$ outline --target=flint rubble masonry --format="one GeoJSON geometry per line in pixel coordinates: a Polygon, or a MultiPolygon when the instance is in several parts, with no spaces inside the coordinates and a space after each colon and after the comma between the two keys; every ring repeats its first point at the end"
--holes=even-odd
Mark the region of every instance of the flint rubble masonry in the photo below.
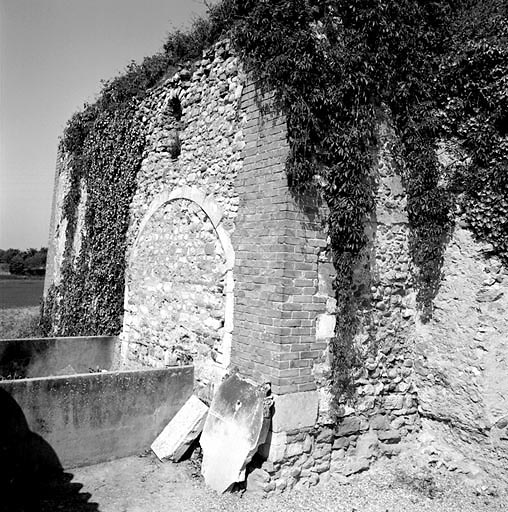
{"type": "MultiPolygon", "coordinates": [[[[197,395],[209,404],[226,371],[236,368],[241,376],[259,384],[270,382],[275,401],[271,432],[261,451],[267,461],[250,476],[247,484],[264,492],[280,491],[301,485],[312,485],[331,474],[349,475],[367,469],[375,458],[399,454],[401,442],[422,429],[425,436],[435,435],[433,456],[456,463],[471,456],[484,468],[506,473],[508,454],[508,391],[501,376],[506,373],[508,325],[503,321],[508,294],[506,268],[475,245],[465,225],[457,229],[446,253],[445,280],[436,299],[436,317],[427,327],[419,324],[408,246],[410,234],[406,211],[406,193],[393,161],[395,138],[388,113],[379,124],[379,147],[371,176],[376,184],[376,209],[365,226],[369,241],[353,276],[359,329],[355,341],[364,363],[356,378],[356,401],[340,408],[338,424],[330,416],[330,341],[334,335],[337,311],[324,211],[312,196],[295,199],[289,189],[285,169],[288,148],[285,118],[271,109],[272,95],[261,94],[224,40],[207,51],[190,72],[184,69],[150,91],[137,112],[146,129],[146,149],[130,211],[122,353],[126,362],[157,367],[194,360],[197,395]],[[438,404],[444,395],[449,414],[438,404]],[[175,101],[181,105],[181,114],[171,109],[175,101]]],[[[68,186],[68,155],[59,153],[47,282],[59,281],[65,241],[65,225],[60,208],[68,186]]],[[[74,252],[80,251],[81,226],[73,242],[74,252]]],[[[86,192],[79,207],[83,211],[86,192]]]]}

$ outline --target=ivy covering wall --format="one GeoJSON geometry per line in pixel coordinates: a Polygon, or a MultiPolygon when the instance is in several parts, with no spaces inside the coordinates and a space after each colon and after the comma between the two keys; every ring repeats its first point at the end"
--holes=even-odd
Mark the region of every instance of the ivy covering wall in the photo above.
{"type": "Polygon", "coordinates": [[[200,57],[203,50],[214,42],[224,31],[225,19],[223,5],[211,8],[208,19],[196,21],[190,33],[177,32],[170,35],[161,53],[145,59],[141,64],[131,63],[123,74],[105,83],[98,99],[94,104],[86,104],[81,112],[76,113],[68,122],[61,141],[60,151],[70,157],[70,187],[63,204],[63,214],[67,222],[65,251],[60,284],[50,287],[41,314],[41,327],[46,334],[71,336],[76,335],[118,335],[122,325],[125,269],[126,236],[129,223],[129,208],[136,186],[136,177],[141,165],[145,139],[143,124],[137,114],[139,104],[151,88],[178,69],[178,64],[200,57]],[[86,191],[84,224],[81,234],[81,246],[78,254],[74,254],[74,238],[82,189],[86,191]]]}
{"type": "Polygon", "coordinates": [[[61,144],[71,156],[71,189],[65,203],[65,215],[69,222],[63,283],[50,294],[58,304],[53,330],[61,334],[115,334],[121,327],[125,242],[129,207],[143,151],[144,133],[134,113],[148,88],[175,69],[176,65],[200,56],[202,49],[226,34],[261,87],[275,92],[276,107],[285,114],[290,151],[286,166],[289,183],[297,198],[302,191],[320,194],[330,210],[328,225],[337,277],[336,287],[339,310],[334,350],[334,379],[336,395],[347,392],[351,370],[356,364],[353,340],[356,314],[352,286],[353,271],[366,241],[364,225],[374,206],[374,184],[370,174],[374,163],[379,119],[387,115],[392,119],[398,139],[397,162],[407,192],[411,253],[419,305],[424,321],[432,316],[432,302],[439,287],[444,250],[457,213],[461,213],[477,237],[490,243],[492,251],[508,262],[508,8],[502,0],[445,0],[432,2],[413,0],[224,0],[189,32],[170,35],[162,53],[128,69],[125,75],[106,83],[100,99],[71,118],[61,144]],[[88,193],[83,244],[75,266],[70,263],[80,185],[84,181],[88,193]],[[455,159],[451,165],[443,166],[437,155],[444,144],[455,159]]]}

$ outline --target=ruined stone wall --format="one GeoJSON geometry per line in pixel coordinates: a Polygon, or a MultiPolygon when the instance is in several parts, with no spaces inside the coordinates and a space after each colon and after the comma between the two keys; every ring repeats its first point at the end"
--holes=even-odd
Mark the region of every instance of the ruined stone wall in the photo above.
{"type": "Polygon", "coordinates": [[[63,263],[66,235],[67,221],[63,216],[63,207],[64,199],[69,190],[70,184],[70,172],[68,158],[66,154],[59,148],[57,156],[50,222],[47,260],[44,287],[44,295],[46,296],[48,290],[52,284],[58,284],[61,277],[61,268],[63,263]]]}
{"type": "Polygon", "coordinates": [[[366,468],[380,455],[393,456],[400,451],[399,442],[418,427],[417,400],[413,377],[412,336],[415,314],[414,302],[415,298],[409,264],[408,244],[409,230],[406,209],[406,198],[401,178],[396,171],[393,159],[394,145],[397,141],[387,118],[380,124],[377,163],[374,174],[377,191],[375,212],[367,228],[369,239],[363,258],[355,273],[355,295],[357,302],[358,332],[355,342],[363,365],[355,377],[356,397],[352,404],[344,404],[340,412],[342,416],[336,429],[332,447],[331,462],[332,471],[347,475],[366,468]]]}
{"type": "MultiPolygon", "coordinates": [[[[309,346],[319,347],[315,357],[308,366],[311,381],[317,390],[276,398],[271,431],[268,441],[261,450],[267,461],[250,475],[250,483],[269,492],[301,485],[313,485],[332,474],[348,475],[367,469],[378,456],[393,456],[400,452],[400,442],[419,427],[416,389],[413,377],[413,358],[412,343],[415,316],[414,293],[409,265],[408,244],[409,231],[406,210],[406,198],[401,179],[396,172],[393,160],[393,146],[397,141],[387,120],[380,125],[377,164],[372,174],[377,188],[375,213],[366,227],[369,241],[355,273],[355,292],[358,327],[355,343],[362,365],[354,378],[355,398],[339,407],[339,418],[336,422],[331,414],[330,372],[331,356],[327,350],[335,328],[336,300],[332,284],[334,273],[325,242],[315,251],[311,260],[314,279],[308,289],[315,306],[309,307],[306,294],[290,298],[293,304],[304,303],[303,311],[310,313],[309,346]]],[[[314,237],[326,241],[323,227],[314,237]]]]}
{"type": "MultiPolygon", "coordinates": [[[[258,384],[269,382],[275,400],[268,441],[259,449],[265,463],[250,474],[248,484],[269,492],[315,483],[333,473],[347,476],[368,468],[377,457],[397,455],[404,441],[416,443],[429,459],[471,474],[478,468],[501,472],[507,461],[508,391],[505,377],[507,369],[506,269],[473,239],[463,224],[456,228],[447,250],[443,283],[436,299],[434,320],[423,326],[416,310],[408,241],[410,236],[404,187],[393,161],[396,139],[387,117],[380,125],[376,164],[371,173],[376,189],[376,209],[366,225],[369,242],[355,271],[355,304],[358,325],[355,346],[363,363],[354,376],[355,399],[340,404],[337,421],[330,408],[331,343],[335,333],[337,309],[323,205],[309,197],[294,197],[288,188],[285,165],[288,149],[285,119],[271,109],[271,95],[262,95],[242,71],[226,40],[208,51],[190,70],[184,69],[149,92],[138,113],[147,132],[146,147],[130,212],[122,350],[124,364],[157,367],[194,360],[197,394],[209,402],[225,371],[235,371],[258,384]]],[[[65,227],[61,207],[68,177],[64,155],[60,160],[53,244],[50,255],[57,281],[65,244],[65,227]]],[[[79,252],[86,191],[82,190],[74,252],[79,252]]]]}
{"type": "Polygon", "coordinates": [[[482,470],[508,481],[508,271],[497,258],[490,256],[491,247],[474,241],[462,221],[455,229],[446,252],[442,283],[435,301],[435,311],[432,320],[426,324],[416,323],[415,378],[418,387],[419,409],[422,419],[422,450],[435,463],[471,476],[477,476],[482,470]]]}
{"type": "Polygon", "coordinates": [[[129,364],[136,363],[156,367],[192,359],[196,367],[196,375],[201,395],[209,400],[229,361],[232,326],[232,268],[234,256],[229,239],[234,231],[239,199],[233,182],[242,167],[243,130],[244,118],[239,108],[244,80],[236,57],[230,54],[228,42],[216,44],[196,65],[194,73],[184,69],[152,91],[141,107],[140,112],[147,134],[147,145],[137,183],[137,190],[131,205],[131,222],[128,239],[125,311],[123,332],[124,358],[129,364]]]}
{"type": "MultiPolygon", "coordinates": [[[[355,398],[340,407],[337,423],[330,417],[329,356],[315,359],[310,370],[318,390],[318,404],[314,404],[312,393],[294,393],[286,397],[276,397],[271,432],[260,452],[267,460],[250,474],[248,483],[267,492],[275,492],[301,485],[313,485],[333,474],[347,476],[366,469],[380,456],[395,456],[404,449],[421,454],[422,460],[473,477],[507,478],[508,439],[507,386],[508,365],[507,270],[489,252],[493,248],[477,243],[462,220],[456,226],[447,248],[442,282],[435,303],[435,311],[431,321],[423,325],[415,304],[415,293],[408,247],[409,231],[403,182],[393,163],[395,137],[387,118],[380,126],[377,165],[373,171],[377,189],[375,213],[366,228],[370,241],[355,274],[355,290],[358,330],[355,342],[362,364],[354,379],[355,398]]],[[[326,297],[326,312],[315,312],[315,338],[328,343],[333,332],[335,308],[332,267],[324,249],[317,259],[317,293],[326,297]]]]}

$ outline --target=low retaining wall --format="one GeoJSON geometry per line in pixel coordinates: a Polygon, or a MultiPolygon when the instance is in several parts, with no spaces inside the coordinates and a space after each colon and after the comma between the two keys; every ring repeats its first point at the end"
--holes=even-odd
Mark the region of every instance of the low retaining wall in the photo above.
{"type": "MultiPolygon", "coordinates": [[[[91,373],[78,375],[0,380],[0,459],[16,465],[69,468],[101,462],[140,453],[149,448],[152,442],[193,393],[194,366],[181,366],[161,369],[91,373]]],[[[24,368],[29,372],[45,368],[50,372],[61,366],[71,365],[77,370],[88,371],[89,366],[110,367],[115,363],[114,355],[116,344],[115,338],[68,338],[41,340],[18,340],[19,347],[14,340],[0,341],[0,363],[4,369],[16,361],[30,361],[24,368]],[[10,358],[9,354],[28,354],[27,358],[10,358]]]]}
{"type": "Polygon", "coordinates": [[[116,352],[119,348],[118,338],[114,336],[95,336],[91,337],[30,338],[26,339],[8,339],[0,340],[0,378],[31,378],[55,375],[83,373],[89,373],[90,369],[111,370],[114,362],[119,360],[116,352]]]}
{"type": "Polygon", "coordinates": [[[136,454],[146,450],[157,436],[190,396],[193,388],[193,367],[187,366],[156,370],[142,370],[127,372],[102,373],[61,377],[0,381],[0,418],[14,408],[19,420],[9,428],[16,430],[25,423],[31,433],[38,435],[53,449],[64,468],[68,468],[96,463],[136,454]]]}

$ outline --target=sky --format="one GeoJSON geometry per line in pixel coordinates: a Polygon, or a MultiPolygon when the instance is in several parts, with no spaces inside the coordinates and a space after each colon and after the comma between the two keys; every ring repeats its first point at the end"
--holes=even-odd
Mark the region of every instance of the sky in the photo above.
{"type": "Polygon", "coordinates": [[[206,11],[204,0],[0,0],[0,249],[48,246],[50,214],[58,140],[69,118],[87,102],[92,102],[100,89],[100,80],[114,77],[132,60],[138,61],[161,50],[167,34],[175,29],[183,29],[190,26],[192,20],[206,11]]]}

